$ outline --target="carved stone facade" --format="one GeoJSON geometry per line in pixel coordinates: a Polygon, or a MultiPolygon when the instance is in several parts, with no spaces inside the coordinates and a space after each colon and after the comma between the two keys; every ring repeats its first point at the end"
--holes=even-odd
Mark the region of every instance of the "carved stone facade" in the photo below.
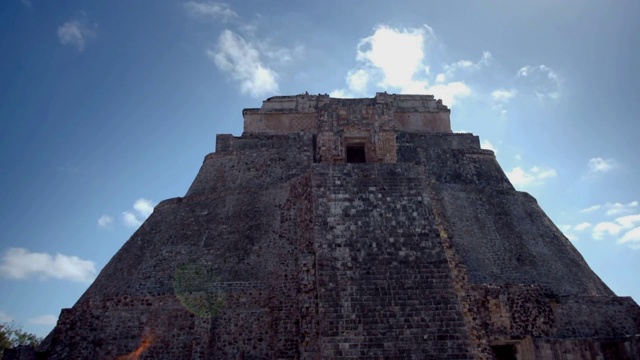
{"type": "Polygon", "coordinates": [[[315,156],[319,163],[347,163],[347,149],[351,146],[364,147],[365,161],[371,163],[393,163],[397,161],[395,140],[397,131],[430,132],[451,133],[449,109],[431,95],[392,95],[385,93],[377,93],[374,99],[339,99],[331,98],[327,95],[313,95],[281,96],[269,98],[260,109],[245,109],[243,113],[245,124],[244,128],[245,134],[286,134],[302,132],[316,135],[317,146],[315,156]]]}
{"type": "Polygon", "coordinates": [[[481,149],[477,135],[451,133],[448,109],[431,96],[378,94],[371,99],[334,99],[324,95],[304,95],[269,98],[260,109],[244,109],[245,126],[243,136],[217,135],[216,152],[208,155],[186,196],[165,200],[113,258],[73,308],[63,310],[56,327],[37,351],[8,352],[13,358],[68,359],[588,359],[640,359],[640,308],[630,297],[617,297],[597,276],[529,194],[515,191],[491,151],[481,149]]]}

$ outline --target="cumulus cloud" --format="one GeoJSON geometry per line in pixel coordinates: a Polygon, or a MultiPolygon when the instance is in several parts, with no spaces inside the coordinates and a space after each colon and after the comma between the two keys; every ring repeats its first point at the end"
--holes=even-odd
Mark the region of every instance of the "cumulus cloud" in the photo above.
{"type": "Polygon", "coordinates": [[[616,222],[620,224],[624,229],[633,227],[637,224],[640,224],[640,214],[636,214],[634,215],[629,215],[616,218],[616,222]]]}
{"type": "Polygon", "coordinates": [[[226,20],[237,17],[237,15],[231,8],[228,4],[219,2],[207,2],[189,1],[183,4],[188,14],[195,17],[204,18],[215,19],[220,18],[226,20]]]}
{"type": "Polygon", "coordinates": [[[544,184],[545,180],[557,177],[556,169],[550,168],[546,168],[535,166],[527,171],[522,168],[518,166],[509,171],[505,173],[514,186],[519,187],[524,187],[532,185],[539,185],[544,184]]]}
{"type": "Polygon", "coordinates": [[[136,201],[133,206],[133,207],[139,214],[145,218],[146,218],[151,215],[155,206],[155,204],[149,200],[141,198],[141,199],[136,200],[136,201]]]}
{"type": "Polygon", "coordinates": [[[378,83],[380,87],[404,88],[411,85],[414,80],[414,74],[420,70],[424,57],[424,45],[427,34],[426,28],[401,29],[395,29],[381,25],[372,35],[361,40],[357,48],[356,60],[382,71],[382,76],[378,83]]]}
{"type": "Polygon", "coordinates": [[[619,217],[612,221],[603,222],[596,224],[593,228],[592,235],[594,239],[600,240],[607,236],[616,236],[623,234],[616,242],[623,244],[626,243],[633,248],[637,248],[640,243],[640,214],[634,214],[619,217]]]}
{"type": "Polygon", "coordinates": [[[5,253],[0,262],[0,276],[11,279],[24,279],[33,277],[41,279],[58,279],[82,282],[90,282],[95,278],[96,270],[94,262],[87,260],[80,259],[79,257],[65,255],[58,253],[53,255],[46,253],[36,253],[23,248],[9,248],[5,253]]]}
{"type": "Polygon", "coordinates": [[[71,20],[58,27],[57,33],[61,44],[75,46],[81,53],[84,49],[87,41],[95,37],[95,32],[86,25],[83,21],[71,20]]]}
{"type": "Polygon", "coordinates": [[[622,230],[621,226],[615,223],[611,222],[601,222],[594,226],[592,235],[594,239],[600,240],[604,238],[605,234],[614,236],[618,234],[622,230]]]}
{"type": "Polygon", "coordinates": [[[617,167],[616,161],[612,159],[605,159],[599,157],[595,158],[591,158],[588,162],[589,172],[593,174],[596,173],[605,173],[610,171],[617,167]]]}
{"type": "Polygon", "coordinates": [[[0,311],[0,323],[5,323],[13,321],[13,318],[6,313],[2,311],[0,311]]]}
{"type": "Polygon", "coordinates": [[[38,317],[32,318],[28,320],[29,323],[39,325],[56,325],[58,318],[56,315],[50,314],[46,314],[48,315],[43,315],[38,317]]]}
{"type": "Polygon", "coordinates": [[[534,92],[539,99],[543,100],[548,98],[549,99],[556,100],[560,98],[560,88],[561,82],[556,72],[547,66],[545,65],[539,65],[535,66],[527,65],[520,68],[516,74],[518,79],[534,92]]]}
{"type": "Polygon", "coordinates": [[[218,39],[218,43],[216,48],[207,50],[207,55],[221,71],[228,73],[232,79],[239,83],[241,92],[256,97],[261,97],[267,94],[278,93],[277,73],[261,61],[260,54],[256,45],[237,34],[229,30],[224,30],[218,39]]]}
{"type": "Polygon", "coordinates": [[[376,28],[372,34],[360,40],[356,48],[356,66],[348,72],[345,78],[346,88],[338,89],[331,92],[331,96],[338,97],[352,97],[367,96],[369,91],[378,90],[390,91],[405,94],[431,94],[443,100],[444,105],[453,106],[459,98],[471,95],[472,89],[463,81],[448,81],[456,71],[461,69],[474,70],[486,65],[491,57],[489,52],[483,53],[482,58],[477,62],[462,60],[443,67],[443,71],[435,76],[435,84],[429,84],[432,79],[430,66],[426,62],[426,45],[436,40],[432,29],[427,25],[417,28],[395,28],[384,25],[376,28]]]}
{"type": "Polygon", "coordinates": [[[134,202],[133,207],[134,211],[126,211],[122,213],[123,217],[123,223],[128,227],[136,228],[140,226],[151,214],[156,204],[151,201],[146,199],[140,198],[134,202]]]}
{"type": "Polygon", "coordinates": [[[97,222],[99,227],[103,228],[107,227],[112,224],[114,220],[113,217],[106,215],[102,215],[98,220],[97,222]]]}

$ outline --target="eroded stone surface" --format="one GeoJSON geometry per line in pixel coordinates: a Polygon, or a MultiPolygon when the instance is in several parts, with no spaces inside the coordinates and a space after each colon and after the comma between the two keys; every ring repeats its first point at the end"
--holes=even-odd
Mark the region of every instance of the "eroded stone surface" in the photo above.
{"type": "Polygon", "coordinates": [[[268,98],[260,109],[244,109],[245,129],[243,136],[217,135],[216,152],[208,155],[186,196],[164,201],[112,259],[72,309],[63,309],[57,325],[37,353],[26,349],[7,353],[10,358],[79,359],[197,359],[639,359],[640,308],[631,298],[617,297],[589,268],[578,252],[546,216],[531,196],[514,190],[491,151],[480,149],[478,136],[451,133],[448,109],[431,96],[378,94],[372,99],[333,99],[323,94],[268,98]],[[362,154],[365,163],[350,163],[349,151],[362,154]]]}

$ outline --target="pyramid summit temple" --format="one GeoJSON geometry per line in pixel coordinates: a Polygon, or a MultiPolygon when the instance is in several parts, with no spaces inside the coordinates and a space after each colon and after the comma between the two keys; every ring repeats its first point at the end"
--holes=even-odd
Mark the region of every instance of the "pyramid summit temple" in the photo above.
{"type": "Polygon", "coordinates": [[[38,348],[19,348],[7,351],[4,359],[499,359],[640,359],[640,307],[629,297],[618,297],[600,279],[529,194],[515,190],[490,150],[481,149],[478,136],[451,132],[449,109],[433,96],[377,93],[374,98],[340,99],[322,95],[275,96],[264,101],[261,108],[243,109],[244,129],[242,136],[217,135],[215,152],[205,156],[203,165],[185,196],[164,201],[113,257],[90,287],[71,309],[63,309],[54,330],[38,348]]]}

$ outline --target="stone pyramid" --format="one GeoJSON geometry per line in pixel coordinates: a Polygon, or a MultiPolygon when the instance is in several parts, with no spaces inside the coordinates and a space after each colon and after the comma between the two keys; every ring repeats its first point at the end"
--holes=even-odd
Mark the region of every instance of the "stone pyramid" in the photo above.
{"type": "Polygon", "coordinates": [[[19,356],[49,359],[640,359],[640,308],[630,297],[617,297],[590,268],[529,194],[515,190],[498,164],[492,151],[480,149],[478,136],[451,132],[449,109],[432,96],[378,93],[374,98],[338,99],[323,95],[278,96],[267,99],[259,109],[245,109],[243,136],[217,135],[215,153],[208,154],[186,196],[165,200],[108,263],[88,290],[71,309],[63,309],[56,327],[37,351],[19,356]]]}

